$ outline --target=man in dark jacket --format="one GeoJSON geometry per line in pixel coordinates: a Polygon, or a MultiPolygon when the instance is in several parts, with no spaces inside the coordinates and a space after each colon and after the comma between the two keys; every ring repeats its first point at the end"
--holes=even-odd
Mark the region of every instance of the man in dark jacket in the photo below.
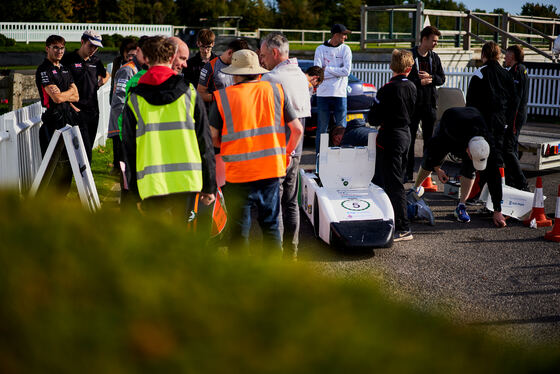
{"type": "Polygon", "coordinates": [[[501,51],[499,46],[494,42],[488,42],[483,45],[481,56],[483,64],[477,71],[475,71],[468,87],[466,99],[466,106],[470,107],[474,107],[479,110],[492,134],[496,151],[498,166],[502,166],[504,159],[504,138],[506,129],[508,125],[512,124],[516,109],[514,98],[514,89],[513,80],[507,71],[499,63],[501,51]]]}
{"type": "Polygon", "coordinates": [[[192,86],[188,86],[180,75],[171,69],[175,56],[176,49],[168,39],[157,36],[149,38],[144,44],[143,51],[150,68],[140,79],[137,86],[130,90],[130,95],[124,110],[122,135],[128,185],[131,192],[136,193],[138,198],[143,200],[142,207],[148,210],[161,210],[184,222],[194,205],[196,193],[201,191],[201,201],[208,206],[214,201],[216,189],[214,155],[207,116],[203,103],[192,86]]]}
{"type": "Polygon", "coordinates": [[[435,172],[442,183],[446,183],[448,178],[445,172],[441,167],[447,154],[451,153],[462,158],[460,173],[461,188],[460,193],[460,201],[454,213],[459,222],[470,222],[470,217],[466,211],[465,203],[474,183],[475,171],[485,171],[487,181],[494,208],[493,220],[496,226],[501,227],[505,226],[505,220],[501,212],[501,204],[502,196],[501,179],[497,162],[497,155],[491,132],[481,114],[476,108],[468,107],[458,107],[446,110],[441,119],[440,124],[433,137],[427,145],[423,160],[414,187],[418,188],[431,172],[435,172]]]}
{"type": "Polygon", "coordinates": [[[518,138],[521,130],[527,121],[528,85],[528,72],[526,67],[522,63],[524,59],[524,53],[522,48],[517,45],[513,45],[507,48],[505,59],[505,65],[509,68],[509,72],[514,82],[514,96],[517,109],[513,123],[506,129],[504,144],[505,153],[504,154],[505,172],[507,184],[519,189],[528,190],[527,181],[522,171],[519,163],[518,148],[518,138]]]}
{"type": "Polygon", "coordinates": [[[393,78],[379,90],[368,117],[368,123],[380,127],[377,139],[376,160],[374,182],[385,190],[393,207],[395,218],[395,228],[394,241],[409,240],[413,239],[406,212],[407,205],[403,183],[403,176],[410,139],[409,127],[414,110],[416,97],[416,87],[407,78],[413,64],[412,54],[408,51],[402,50],[393,50],[390,67],[393,72],[393,78]]]}
{"type": "Polygon", "coordinates": [[[425,150],[427,144],[432,136],[433,128],[436,120],[437,98],[437,86],[443,85],[445,81],[445,76],[439,56],[432,50],[437,46],[439,38],[441,34],[439,30],[432,26],[426,26],[421,33],[421,44],[412,49],[413,57],[415,62],[409,75],[408,79],[416,85],[417,91],[417,96],[415,112],[410,125],[411,139],[406,168],[406,180],[409,181],[413,179],[414,164],[415,160],[414,155],[414,150],[417,133],[420,121],[422,122],[423,148],[425,150]]]}
{"type": "Polygon", "coordinates": [[[199,82],[201,69],[211,60],[217,57],[212,51],[215,41],[215,34],[209,29],[200,29],[197,35],[197,40],[196,44],[199,49],[198,53],[187,61],[187,67],[183,69],[183,76],[187,83],[191,83],[196,88],[199,82]]]}

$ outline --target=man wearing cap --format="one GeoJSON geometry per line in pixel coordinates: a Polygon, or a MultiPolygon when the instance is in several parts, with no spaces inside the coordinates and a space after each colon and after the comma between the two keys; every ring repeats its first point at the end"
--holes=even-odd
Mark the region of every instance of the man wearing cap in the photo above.
{"type": "Polygon", "coordinates": [[[331,29],[332,38],[326,41],[315,50],[314,65],[324,68],[324,80],[321,85],[317,88],[317,100],[318,116],[317,121],[316,152],[319,152],[320,140],[320,134],[327,132],[332,112],[334,116],[335,126],[340,127],[346,127],[348,77],[351,71],[352,55],[350,48],[344,43],[351,31],[341,24],[335,24],[331,29]]]}
{"type": "Polygon", "coordinates": [[[427,145],[414,187],[417,192],[425,179],[429,176],[432,171],[436,173],[442,183],[446,183],[448,178],[445,172],[441,167],[448,153],[452,153],[462,158],[460,173],[460,201],[454,213],[458,221],[465,223],[470,221],[470,217],[466,211],[466,201],[474,183],[475,171],[485,171],[489,189],[494,209],[493,218],[494,224],[498,227],[506,226],[505,219],[501,212],[502,189],[497,156],[492,135],[482,115],[476,108],[468,107],[458,107],[449,109],[444,112],[439,125],[432,138],[427,145]]]}
{"type": "MultiPolygon", "coordinates": [[[[261,58],[265,68],[270,69],[269,73],[263,75],[262,80],[281,84],[299,120],[304,124],[305,118],[311,116],[311,100],[308,88],[309,83],[303,71],[299,68],[297,58],[289,58],[289,43],[286,37],[280,33],[274,32],[267,35],[262,41],[260,50],[261,58]]],[[[292,155],[290,164],[287,169],[285,178],[282,178],[280,186],[280,194],[281,212],[279,216],[280,226],[283,237],[284,256],[296,258],[299,239],[299,225],[300,221],[297,194],[298,171],[303,145],[303,138],[298,144],[292,155]]],[[[287,128],[286,132],[288,139],[291,134],[287,128]]]]}
{"type": "Polygon", "coordinates": [[[251,223],[251,207],[256,205],[258,213],[258,221],[263,233],[264,244],[270,246],[275,254],[280,255],[282,250],[278,219],[280,206],[279,191],[280,178],[284,177],[292,154],[301,139],[303,128],[281,85],[259,80],[259,74],[269,73],[266,69],[260,67],[259,58],[255,52],[245,49],[233,53],[231,65],[221,71],[233,76],[234,85],[214,92],[215,103],[211,104],[210,123],[214,146],[219,147],[225,166],[225,178],[227,183],[224,189],[224,195],[227,203],[233,246],[247,245],[251,223]],[[291,132],[290,138],[286,141],[285,128],[287,124],[291,132]]]}
{"type": "Polygon", "coordinates": [[[107,82],[110,76],[101,61],[95,54],[99,47],[103,47],[100,34],[92,30],[86,30],[82,36],[81,41],[81,47],[77,50],[67,54],[63,57],[62,62],[69,70],[72,75],[79,92],[80,99],[75,105],[81,121],[80,128],[89,161],[91,162],[92,156],[92,147],[96,136],[99,119],[99,110],[97,96],[97,92],[98,88],[107,82]]]}

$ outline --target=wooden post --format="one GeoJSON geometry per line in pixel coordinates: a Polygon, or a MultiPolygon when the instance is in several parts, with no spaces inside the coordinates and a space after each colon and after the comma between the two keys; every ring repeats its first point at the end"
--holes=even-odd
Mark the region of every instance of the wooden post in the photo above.
{"type": "MultiPolygon", "coordinates": [[[[507,33],[509,33],[509,13],[504,13],[506,14],[502,14],[502,30],[506,32],[507,33]]],[[[503,33],[501,36],[501,45],[502,49],[507,50],[508,46],[508,38],[503,33]]]]}
{"type": "Polygon", "coordinates": [[[362,3],[361,8],[361,35],[360,46],[361,50],[365,50],[366,48],[367,32],[367,16],[366,5],[362,3]]]}
{"type": "Polygon", "coordinates": [[[416,14],[415,21],[416,19],[415,30],[415,45],[420,45],[421,41],[421,32],[423,24],[422,20],[423,6],[423,2],[420,1],[416,3],[417,7],[416,8],[416,14]]]}
{"type": "Polygon", "coordinates": [[[470,50],[471,46],[471,39],[470,34],[471,32],[472,20],[470,16],[471,11],[470,10],[466,10],[467,16],[465,19],[466,24],[465,26],[465,30],[466,32],[463,38],[463,50],[467,51],[470,50]]]}
{"type": "Polygon", "coordinates": [[[22,107],[23,85],[23,78],[22,74],[16,73],[12,70],[10,73],[8,92],[9,107],[10,111],[18,109],[22,107]]]}

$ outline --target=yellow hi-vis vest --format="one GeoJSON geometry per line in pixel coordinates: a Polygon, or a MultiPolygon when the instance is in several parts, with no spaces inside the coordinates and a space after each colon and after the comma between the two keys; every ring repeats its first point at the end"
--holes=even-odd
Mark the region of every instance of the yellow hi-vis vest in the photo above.
{"type": "Polygon", "coordinates": [[[201,191],[203,182],[201,159],[195,129],[194,111],[196,100],[196,92],[191,84],[189,86],[190,90],[168,105],[153,105],[147,102],[142,96],[132,93],[128,102],[129,106],[132,110],[137,121],[136,130],[136,162],[137,182],[140,198],[145,199],[152,196],[159,196],[182,192],[194,192],[201,191]]]}

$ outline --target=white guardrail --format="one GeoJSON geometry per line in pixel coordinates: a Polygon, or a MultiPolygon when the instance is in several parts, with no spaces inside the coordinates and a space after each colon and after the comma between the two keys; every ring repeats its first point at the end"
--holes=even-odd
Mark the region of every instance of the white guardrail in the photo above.
{"type": "MultiPolygon", "coordinates": [[[[533,115],[560,116],[560,70],[548,69],[528,69],[529,85],[528,113],[533,115]]],[[[354,63],[352,73],[365,82],[374,84],[378,89],[390,80],[392,73],[388,64],[362,63],[354,63]]],[[[446,76],[446,81],[443,87],[452,87],[461,89],[466,94],[472,73],[477,69],[473,67],[461,68],[448,67],[445,72],[446,76]]]]}
{"type": "Polygon", "coordinates": [[[0,22],[0,33],[9,38],[13,38],[18,42],[44,42],[51,35],[55,34],[64,37],[67,42],[79,42],[84,31],[92,29],[102,34],[119,34],[125,36],[135,36],[140,37],[144,35],[156,35],[173,36],[173,25],[153,25],[131,24],[113,24],[91,23],[35,23],[13,22],[0,22]]]}

